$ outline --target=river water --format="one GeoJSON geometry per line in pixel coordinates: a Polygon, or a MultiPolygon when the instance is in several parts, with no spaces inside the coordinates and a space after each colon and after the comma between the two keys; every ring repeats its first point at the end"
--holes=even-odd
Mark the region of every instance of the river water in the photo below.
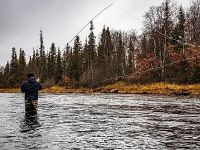
{"type": "Polygon", "coordinates": [[[41,94],[39,100],[38,114],[34,116],[26,116],[24,112],[24,107],[23,94],[0,94],[0,150],[9,150],[46,149],[50,150],[71,149],[75,150],[84,149],[88,150],[105,149],[109,150],[114,149],[156,149],[160,150],[169,149],[200,149],[200,98],[179,97],[136,95],[110,94],[41,94]]]}

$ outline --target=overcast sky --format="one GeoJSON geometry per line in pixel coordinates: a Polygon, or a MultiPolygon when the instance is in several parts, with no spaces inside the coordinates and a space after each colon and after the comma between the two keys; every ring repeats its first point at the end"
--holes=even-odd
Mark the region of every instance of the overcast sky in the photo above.
{"type": "MultiPolygon", "coordinates": [[[[28,57],[32,52],[33,47],[37,48],[39,44],[39,32],[42,28],[44,38],[45,46],[46,50],[49,50],[50,44],[53,42],[62,49],[63,49],[67,42],[69,42],[78,31],[101,10],[113,2],[114,4],[106,11],[94,20],[95,33],[97,37],[101,31],[104,25],[108,26],[113,29],[119,29],[127,31],[133,29],[140,33],[143,26],[142,23],[144,13],[148,10],[150,6],[157,6],[161,4],[164,0],[0,0],[0,65],[4,65],[11,57],[11,51],[12,47],[16,47],[18,53],[19,48],[23,48],[28,57]],[[132,17],[125,12],[126,11],[137,17],[137,18],[132,17]]],[[[184,8],[188,8],[190,4],[190,0],[175,0],[178,4],[182,4],[184,8]]],[[[80,34],[82,40],[83,42],[89,32],[89,26],[80,34]]]]}

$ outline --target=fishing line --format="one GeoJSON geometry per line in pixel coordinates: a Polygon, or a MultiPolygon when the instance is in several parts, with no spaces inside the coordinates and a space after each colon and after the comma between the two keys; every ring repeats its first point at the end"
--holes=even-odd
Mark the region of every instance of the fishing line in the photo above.
{"type": "Polygon", "coordinates": [[[69,45],[82,31],[95,19],[102,13],[112,6],[114,3],[112,3],[110,4],[103,9],[98,13],[85,25],[81,28],[78,32],[66,45],[62,51],[66,49],[68,43],[69,45]]]}
{"type": "MultiPolygon", "coordinates": [[[[95,19],[101,14],[113,5],[114,3],[113,2],[107,6],[96,14],[88,23],[81,28],[78,32],[66,45],[61,52],[65,50],[68,44],[70,44],[83,30],[95,19]]],[[[42,76],[44,72],[43,72],[38,76],[41,77],[42,76]]],[[[37,80],[39,81],[39,77],[37,80]]]]}

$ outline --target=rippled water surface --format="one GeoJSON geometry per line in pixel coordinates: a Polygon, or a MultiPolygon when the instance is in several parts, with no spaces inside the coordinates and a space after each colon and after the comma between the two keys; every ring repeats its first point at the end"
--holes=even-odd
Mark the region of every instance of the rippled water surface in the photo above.
{"type": "Polygon", "coordinates": [[[151,96],[135,95],[105,94],[67,94],[63,95],[43,94],[40,96],[39,101],[38,115],[34,116],[25,116],[24,111],[24,107],[23,94],[0,94],[0,150],[31,149],[37,150],[40,149],[59,149],[89,149],[149,149],[200,149],[200,98],[176,97],[151,96]]]}

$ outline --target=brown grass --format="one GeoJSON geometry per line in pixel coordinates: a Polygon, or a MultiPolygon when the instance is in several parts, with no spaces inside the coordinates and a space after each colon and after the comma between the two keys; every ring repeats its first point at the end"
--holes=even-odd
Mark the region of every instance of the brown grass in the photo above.
{"type": "MultiPolygon", "coordinates": [[[[78,88],[59,86],[54,86],[46,88],[45,88],[40,92],[45,93],[91,93],[95,92],[104,93],[120,93],[139,94],[160,94],[164,95],[177,94],[184,92],[188,93],[192,95],[200,95],[200,84],[184,85],[172,84],[160,82],[161,83],[143,84],[127,84],[123,82],[117,82],[117,83],[110,85],[104,86],[97,88],[93,89],[87,88],[78,88]]],[[[19,93],[21,89],[17,88],[8,88],[6,89],[0,89],[0,93],[19,93]]]]}
{"type": "Polygon", "coordinates": [[[200,84],[184,85],[173,84],[161,82],[160,83],[144,84],[134,84],[130,85],[123,82],[117,82],[117,83],[110,85],[102,87],[103,88],[99,91],[105,92],[114,91],[119,93],[123,93],[140,94],[159,94],[166,95],[175,94],[179,94],[183,93],[183,92],[192,94],[193,95],[200,95],[200,84]]]}

